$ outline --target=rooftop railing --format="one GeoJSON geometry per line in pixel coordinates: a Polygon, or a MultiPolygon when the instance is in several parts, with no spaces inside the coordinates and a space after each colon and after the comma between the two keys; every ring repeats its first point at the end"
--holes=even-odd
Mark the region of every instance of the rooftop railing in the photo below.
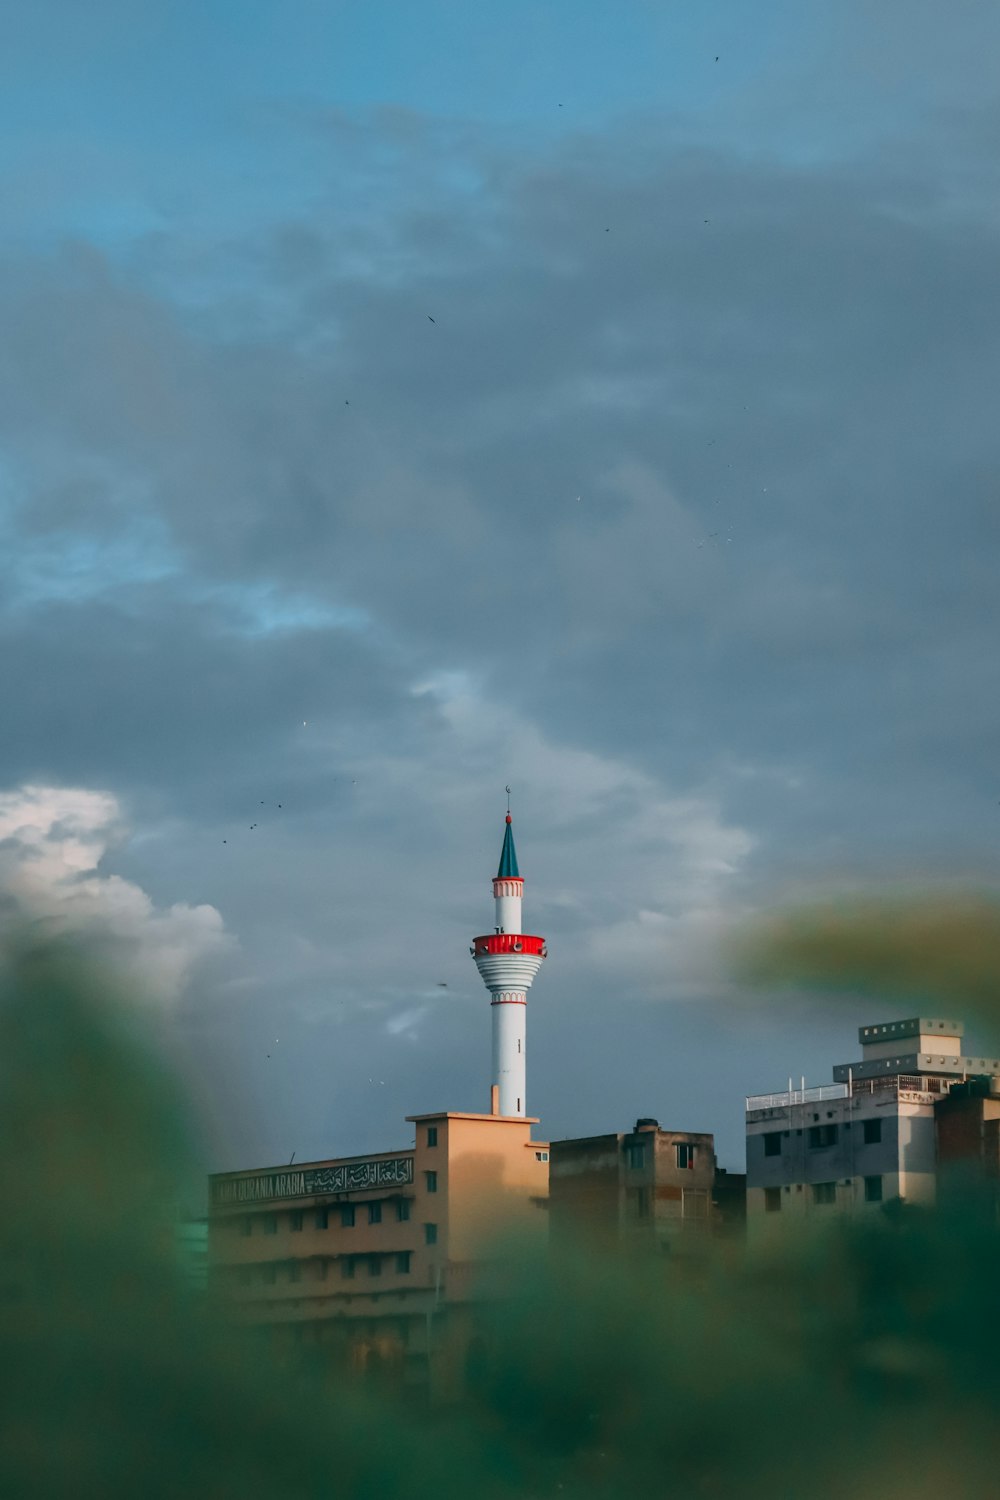
{"type": "Polygon", "coordinates": [[[746,1097],[746,1112],[809,1104],[835,1099],[887,1093],[916,1093],[934,1095],[946,1095],[952,1084],[961,1081],[958,1077],[930,1075],[881,1075],[873,1078],[853,1079],[850,1084],[845,1082],[746,1097]]]}
{"type": "Polygon", "coordinates": [[[848,1084],[838,1083],[833,1084],[746,1097],[746,1111],[785,1107],[847,1097],[848,1093],[848,1084]]]}

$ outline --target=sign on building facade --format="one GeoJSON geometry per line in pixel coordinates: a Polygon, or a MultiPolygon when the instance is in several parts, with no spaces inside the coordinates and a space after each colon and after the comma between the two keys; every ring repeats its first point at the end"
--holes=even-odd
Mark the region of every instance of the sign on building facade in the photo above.
{"type": "Polygon", "coordinates": [[[326,1167],[287,1170],[237,1178],[213,1179],[211,1185],[211,1201],[213,1207],[258,1203],[275,1199],[327,1193],[342,1193],[409,1185],[413,1182],[413,1156],[403,1156],[347,1162],[326,1167]]]}

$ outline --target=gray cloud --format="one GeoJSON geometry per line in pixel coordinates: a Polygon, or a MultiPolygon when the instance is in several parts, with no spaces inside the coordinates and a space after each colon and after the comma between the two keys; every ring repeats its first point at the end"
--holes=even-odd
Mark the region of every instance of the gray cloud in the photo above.
{"type": "MultiPolygon", "coordinates": [[[[487,923],[497,790],[513,778],[531,854],[529,897],[554,947],[539,993],[534,1088],[552,1129],[586,1129],[599,1073],[611,1123],[654,1089],[656,1058],[698,1035],[697,1005],[735,1038],[718,1056],[729,1097],[772,1081],[776,1019],[754,1040],[712,952],[718,931],[789,884],[857,871],[874,880],[952,860],[977,870],[993,848],[993,770],[982,750],[998,734],[993,597],[996,568],[996,223],[968,190],[969,143],[987,135],[987,113],[955,116],[932,155],[900,138],[860,159],[806,162],[700,145],[650,118],[526,153],[481,130],[388,111],[370,121],[284,111],[289,137],[329,143],[329,180],[353,184],[252,235],[197,246],[180,224],[115,255],[81,244],[1,271],[0,312],[6,550],[18,558],[2,615],[4,701],[19,705],[4,737],[0,781],[111,787],[147,832],[106,857],[159,901],[216,905],[247,954],[243,970],[191,995],[185,1014],[204,1068],[243,1072],[268,1102],[242,1139],[262,1150],[294,1125],[317,1143],[334,1120],[318,1096],[337,1090],[336,1147],[389,1118],[459,1091],[487,1069],[486,1010],[464,956],[471,925],[487,923]],[[263,1065],[276,1009],[297,1064],[263,1065]],[[366,1079],[378,1056],[398,1070],[373,1113],[366,1079]],[[640,1005],[652,996],[691,1002],[654,1017],[640,1005]],[[576,1085],[558,1060],[567,1035],[576,1085]],[[443,978],[462,1000],[433,993],[443,978]]],[[[663,1063],[660,1088],[698,1128],[711,1127],[697,1082],[663,1063]]]]}

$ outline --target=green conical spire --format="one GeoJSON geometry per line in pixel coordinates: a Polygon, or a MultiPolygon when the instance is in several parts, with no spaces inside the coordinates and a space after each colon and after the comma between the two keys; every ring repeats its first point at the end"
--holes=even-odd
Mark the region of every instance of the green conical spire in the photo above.
{"type": "Polygon", "coordinates": [[[512,831],[511,817],[508,812],[506,819],[506,825],[497,879],[520,879],[512,831]]]}

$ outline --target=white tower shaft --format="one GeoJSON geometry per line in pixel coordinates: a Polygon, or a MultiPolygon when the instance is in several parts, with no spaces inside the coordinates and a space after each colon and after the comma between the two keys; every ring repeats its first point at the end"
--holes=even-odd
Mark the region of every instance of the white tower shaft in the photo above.
{"type": "Polygon", "coordinates": [[[525,992],[503,991],[493,995],[491,1003],[492,1025],[493,1078],[498,1091],[498,1112],[504,1116],[524,1116],[526,1112],[526,1031],[527,997],[525,992]]]}

